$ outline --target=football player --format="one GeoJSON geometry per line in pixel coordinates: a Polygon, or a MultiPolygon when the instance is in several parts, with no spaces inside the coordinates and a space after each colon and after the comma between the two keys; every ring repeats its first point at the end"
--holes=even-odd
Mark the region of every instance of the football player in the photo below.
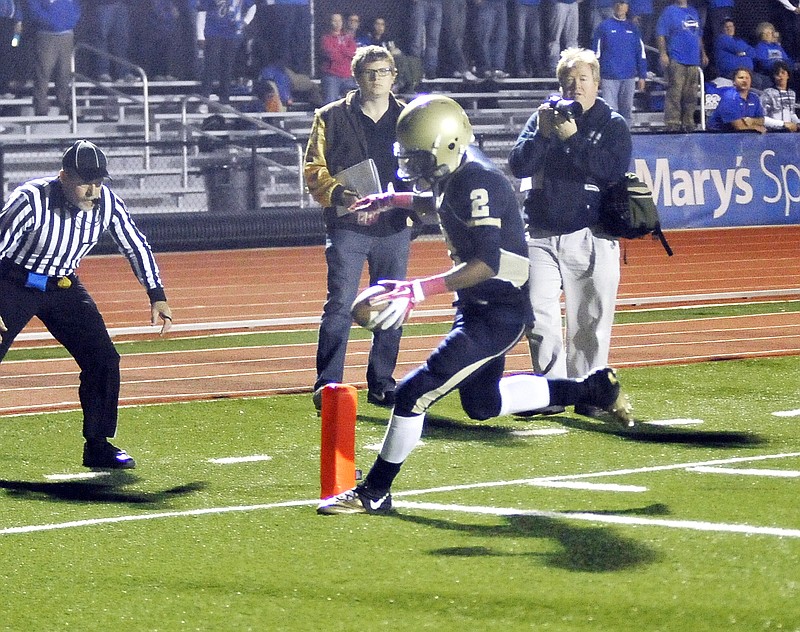
{"type": "Polygon", "coordinates": [[[409,103],[398,118],[396,151],[401,178],[414,184],[414,192],[373,194],[354,204],[351,210],[369,214],[391,207],[436,210],[455,267],[442,274],[410,281],[380,281],[388,290],[372,299],[372,305],[382,308],[367,326],[384,329],[401,326],[415,306],[432,294],[456,292],[456,314],[452,330],[423,365],[406,376],[397,386],[396,399],[380,453],[364,481],[356,487],[321,502],[317,510],[320,514],[361,513],[387,513],[392,509],[390,488],[402,465],[421,437],[426,412],[433,403],[456,388],[467,416],[479,420],[559,404],[591,403],[609,411],[624,426],[633,425],[628,404],[621,394],[615,372],[610,368],[598,369],[582,379],[548,379],[528,373],[503,377],[505,354],[517,344],[533,317],[526,286],[529,270],[523,218],[511,183],[492,163],[469,144],[473,141],[472,125],[462,108],[452,99],[437,95],[423,95],[409,103]]]}

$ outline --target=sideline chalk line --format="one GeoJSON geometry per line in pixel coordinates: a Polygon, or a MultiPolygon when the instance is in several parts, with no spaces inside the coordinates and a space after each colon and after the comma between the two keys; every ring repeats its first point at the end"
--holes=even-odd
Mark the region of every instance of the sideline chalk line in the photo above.
{"type": "MultiPolygon", "coordinates": [[[[580,512],[575,513],[474,506],[407,501],[393,503],[398,507],[415,509],[509,516],[513,515],[545,517],[564,520],[576,520],[634,526],[652,526],[700,531],[709,531],[800,538],[800,529],[794,529],[708,522],[659,519],[580,512]]],[[[602,477],[738,463],[800,457],[800,452],[712,460],[589,473],[445,486],[392,493],[395,498],[442,492],[516,485],[535,485],[544,482],[562,481],[596,477],[602,477]]],[[[320,499],[306,499],[253,505],[217,507],[89,519],[57,523],[0,528],[0,536],[137,521],[255,511],[280,508],[317,505],[320,499]]]]}

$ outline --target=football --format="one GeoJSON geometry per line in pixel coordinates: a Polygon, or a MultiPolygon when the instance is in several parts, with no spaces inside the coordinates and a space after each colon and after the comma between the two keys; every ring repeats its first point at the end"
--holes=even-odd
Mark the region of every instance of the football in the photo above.
{"type": "Polygon", "coordinates": [[[351,308],[351,314],[355,322],[360,326],[371,330],[372,328],[368,326],[370,320],[379,314],[386,306],[385,304],[378,306],[371,306],[369,302],[371,298],[389,290],[385,285],[376,284],[365,289],[357,296],[351,308]]]}

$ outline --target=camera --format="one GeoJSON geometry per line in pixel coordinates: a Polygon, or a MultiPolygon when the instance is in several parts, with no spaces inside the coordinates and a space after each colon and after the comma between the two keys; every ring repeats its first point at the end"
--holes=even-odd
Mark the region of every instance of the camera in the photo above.
{"type": "Polygon", "coordinates": [[[564,99],[559,95],[554,94],[549,97],[548,102],[551,108],[555,110],[560,115],[566,119],[573,120],[581,116],[583,109],[579,102],[572,100],[564,99]]]}

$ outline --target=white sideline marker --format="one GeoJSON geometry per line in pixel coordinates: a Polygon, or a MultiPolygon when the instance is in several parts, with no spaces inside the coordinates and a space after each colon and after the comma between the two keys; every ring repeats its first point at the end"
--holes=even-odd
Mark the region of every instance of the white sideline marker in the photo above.
{"type": "Polygon", "coordinates": [[[536,486],[552,488],[562,488],[595,491],[635,492],[645,492],[649,488],[640,486],[616,484],[594,483],[571,481],[553,481],[544,479],[542,480],[534,480],[531,484],[536,486]]]}
{"type": "Polygon", "coordinates": [[[105,477],[110,475],[110,472],[104,471],[93,471],[89,472],[85,472],[68,474],[53,474],[45,475],[45,479],[56,481],[81,480],[87,480],[97,478],[105,477]]]}
{"type": "Polygon", "coordinates": [[[704,423],[704,420],[700,419],[682,418],[674,419],[655,420],[644,422],[649,425],[660,426],[671,426],[694,425],[698,425],[704,423]]]}
{"type": "Polygon", "coordinates": [[[800,416],[800,409],[794,409],[796,410],[779,411],[773,412],[772,415],[778,417],[793,417],[800,416]]]}
{"type": "Polygon", "coordinates": [[[739,475],[759,476],[770,477],[793,478],[800,477],[800,471],[768,469],[759,469],[753,468],[745,469],[701,466],[687,468],[687,471],[706,473],[713,473],[739,475]]]}
{"type": "Polygon", "coordinates": [[[509,433],[513,436],[517,436],[521,437],[528,436],[537,436],[560,435],[565,434],[569,431],[564,428],[539,428],[541,429],[516,430],[509,433]]]}
{"type": "Polygon", "coordinates": [[[232,464],[250,462],[268,461],[272,459],[272,457],[268,455],[250,455],[252,456],[236,457],[232,457],[212,458],[208,460],[210,463],[219,464],[232,464]]]}

